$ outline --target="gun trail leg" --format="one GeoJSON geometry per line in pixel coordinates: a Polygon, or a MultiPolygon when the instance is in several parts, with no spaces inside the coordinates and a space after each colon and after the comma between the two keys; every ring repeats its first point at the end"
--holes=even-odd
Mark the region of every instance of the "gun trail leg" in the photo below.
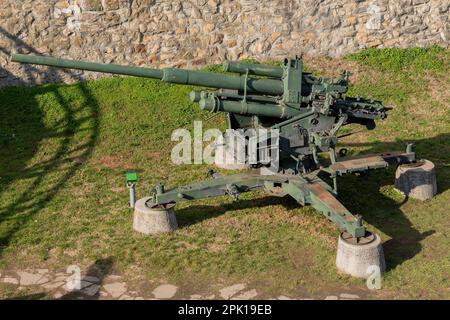
{"type": "Polygon", "coordinates": [[[326,185],[318,183],[313,183],[305,186],[305,189],[309,191],[309,200],[312,206],[317,210],[321,212],[329,219],[338,225],[341,229],[346,230],[339,236],[336,263],[338,270],[355,277],[366,278],[370,276],[373,269],[377,268],[381,273],[385,271],[385,262],[381,239],[378,235],[368,232],[362,225],[361,218],[353,215],[336,199],[332,193],[327,190],[326,185]]]}

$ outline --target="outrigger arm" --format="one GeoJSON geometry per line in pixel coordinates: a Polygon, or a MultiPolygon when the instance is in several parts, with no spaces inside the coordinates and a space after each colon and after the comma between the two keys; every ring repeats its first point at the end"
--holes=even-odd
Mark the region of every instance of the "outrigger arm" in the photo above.
{"type": "MultiPolygon", "coordinates": [[[[227,176],[222,176],[210,170],[209,175],[213,178],[206,181],[192,184],[170,190],[166,192],[163,185],[157,185],[147,203],[147,207],[152,207],[185,201],[229,195],[236,201],[241,193],[259,190],[263,190],[273,195],[280,196],[290,195],[301,205],[311,205],[328,219],[335,223],[342,231],[346,231],[355,238],[365,237],[366,230],[359,215],[354,215],[336,198],[337,194],[336,186],[333,188],[315,174],[311,175],[287,175],[283,174],[263,175],[258,170],[227,176]]],[[[374,169],[386,168],[390,165],[395,165],[415,162],[415,154],[409,146],[406,153],[396,152],[375,154],[357,157],[345,158],[321,170],[325,173],[329,174],[331,178],[350,173],[363,172],[374,169]]]]}

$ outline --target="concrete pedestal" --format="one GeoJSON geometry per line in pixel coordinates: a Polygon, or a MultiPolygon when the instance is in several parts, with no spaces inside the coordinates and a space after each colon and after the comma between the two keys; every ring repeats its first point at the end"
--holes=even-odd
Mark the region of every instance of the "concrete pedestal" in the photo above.
{"type": "Polygon", "coordinates": [[[415,163],[403,165],[399,166],[396,172],[395,188],[406,196],[423,201],[433,198],[437,193],[437,188],[435,168],[434,164],[430,161],[426,160],[422,160],[415,163]]]}
{"type": "Polygon", "coordinates": [[[150,198],[145,198],[137,201],[135,205],[135,210],[134,214],[133,227],[135,231],[148,235],[154,234],[171,232],[175,231],[178,227],[174,209],[175,204],[167,205],[160,207],[150,208],[145,204],[150,198]]]}
{"type": "Polygon", "coordinates": [[[361,238],[359,243],[347,233],[342,233],[339,238],[337,252],[336,265],[339,271],[352,276],[360,278],[368,278],[373,271],[374,266],[379,268],[380,272],[384,272],[386,267],[385,264],[384,254],[380,237],[377,235],[368,233],[365,238],[361,238]]]}

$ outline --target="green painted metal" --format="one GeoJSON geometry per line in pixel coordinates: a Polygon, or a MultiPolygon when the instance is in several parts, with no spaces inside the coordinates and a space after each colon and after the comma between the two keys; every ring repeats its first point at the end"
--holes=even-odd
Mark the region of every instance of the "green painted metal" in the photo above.
{"type": "Polygon", "coordinates": [[[11,54],[11,61],[16,62],[42,65],[60,68],[66,68],[132,76],[156,79],[169,83],[189,85],[236,90],[246,90],[249,92],[253,92],[271,95],[278,95],[283,93],[283,85],[280,80],[266,79],[254,79],[252,78],[246,79],[242,77],[185,70],[180,69],[168,68],[162,70],[146,68],[116,65],[114,64],[105,64],[71,60],[43,56],[16,54],[11,54]]]}
{"type": "Polygon", "coordinates": [[[299,114],[299,110],[286,106],[276,104],[257,102],[225,100],[220,99],[216,93],[208,93],[203,95],[199,101],[199,106],[204,110],[212,112],[225,112],[244,115],[255,115],[283,119],[290,118],[299,114]]]}
{"type": "MultiPolygon", "coordinates": [[[[228,124],[231,129],[254,128],[278,129],[280,137],[279,156],[280,161],[278,171],[271,175],[252,172],[222,177],[216,173],[210,174],[214,179],[165,191],[163,184],[158,184],[153,191],[151,206],[226,195],[237,201],[240,193],[261,189],[271,194],[281,196],[289,195],[301,205],[311,205],[339,227],[356,237],[363,237],[366,231],[359,217],[352,214],[337,200],[337,177],[346,174],[382,168],[392,165],[415,162],[415,154],[409,145],[406,153],[394,152],[351,158],[338,158],[336,150],[338,132],[342,127],[351,124],[359,124],[370,130],[375,128],[375,120],[382,120],[386,118],[388,110],[381,102],[367,99],[347,97],[349,72],[344,72],[338,80],[317,78],[303,70],[303,61],[299,59],[286,59],[279,67],[240,62],[224,62],[224,71],[240,74],[231,75],[167,68],[159,70],[155,69],[78,61],[31,55],[13,54],[10,61],[133,76],[156,79],[169,83],[221,89],[217,91],[193,91],[189,97],[203,109],[212,112],[224,112],[228,114],[228,124]],[[333,181],[333,186],[328,185],[322,176],[326,176],[333,181]],[[329,160],[320,158],[320,153],[327,153],[329,160]]],[[[138,179],[136,173],[128,173],[127,183],[135,183],[138,179]]],[[[272,146],[264,146],[259,138],[255,141],[260,150],[269,150],[272,146]]],[[[255,167],[263,167],[268,165],[260,159],[255,167]]]]}
{"type": "Polygon", "coordinates": [[[260,76],[264,76],[281,79],[283,77],[284,71],[282,67],[271,66],[267,66],[259,64],[252,64],[252,63],[225,61],[223,64],[223,68],[225,72],[229,72],[243,74],[255,75],[260,76]]]}
{"type": "MultiPolygon", "coordinates": [[[[355,237],[364,237],[366,230],[359,217],[355,216],[338,201],[334,192],[324,181],[316,177],[310,178],[306,177],[277,174],[279,175],[263,176],[258,173],[248,172],[229,176],[220,177],[194,184],[173,189],[162,193],[154,192],[152,196],[152,204],[158,204],[173,203],[228,195],[233,196],[231,187],[235,188],[238,194],[256,190],[264,190],[269,193],[276,188],[281,188],[284,192],[292,197],[301,205],[311,205],[328,219],[338,225],[341,230],[345,230],[355,237]]],[[[279,193],[278,189],[273,193],[279,193]]]]}
{"type": "Polygon", "coordinates": [[[302,101],[302,87],[303,61],[298,59],[291,59],[285,61],[284,72],[284,79],[283,84],[284,88],[283,93],[283,99],[284,103],[294,105],[299,105],[302,101]]]}
{"type": "Polygon", "coordinates": [[[126,175],[126,179],[127,183],[136,183],[138,180],[138,176],[136,172],[128,172],[126,175]]]}
{"type": "Polygon", "coordinates": [[[11,54],[11,62],[16,62],[49,66],[53,67],[83,70],[106,73],[125,75],[148,78],[162,79],[164,74],[162,70],[125,66],[110,64],[104,64],[56,58],[43,56],[18,54],[11,54]]]}

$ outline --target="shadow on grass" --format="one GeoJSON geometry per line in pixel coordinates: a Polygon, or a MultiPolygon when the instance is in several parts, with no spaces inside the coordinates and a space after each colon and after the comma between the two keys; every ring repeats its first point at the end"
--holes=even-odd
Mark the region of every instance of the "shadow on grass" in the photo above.
{"type": "MultiPolygon", "coordinates": [[[[414,143],[414,148],[418,159],[427,159],[433,162],[436,167],[436,171],[438,187],[438,193],[442,193],[450,189],[450,132],[448,133],[440,134],[434,137],[414,140],[415,139],[405,140],[398,140],[394,142],[355,143],[345,143],[345,147],[362,147],[366,149],[365,153],[373,153],[389,151],[400,151],[405,150],[407,143],[414,143]]],[[[388,184],[393,184],[390,180],[388,184]]]]}
{"type": "MultiPolygon", "coordinates": [[[[380,187],[394,184],[395,168],[391,168],[387,170],[372,171],[362,177],[352,176],[344,176],[339,179],[339,187],[340,191],[339,198],[346,207],[352,212],[362,214],[363,219],[392,238],[383,244],[385,253],[388,271],[417,255],[422,249],[421,241],[433,234],[434,230],[419,232],[408,219],[400,207],[405,203],[400,203],[380,193],[380,187]]],[[[404,150],[408,142],[415,142],[417,158],[425,158],[432,161],[436,166],[438,186],[440,194],[450,188],[450,134],[443,134],[432,138],[419,140],[405,141],[398,141],[391,143],[353,144],[346,144],[347,147],[365,147],[365,153],[371,153],[404,150]]],[[[229,211],[247,208],[263,208],[274,205],[281,204],[289,211],[299,206],[290,196],[282,198],[268,196],[262,198],[247,200],[242,200],[229,204],[214,206],[196,205],[177,210],[177,217],[181,227],[199,223],[204,220],[221,215],[229,211]]]]}
{"type": "MultiPolygon", "coordinates": [[[[341,178],[340,183],[341,188],[340,197],[343,203],[353,212],[362,214],[364,220],[379,229],[391,238],[383,244],[388,272],[421,252],[422,248],[421,241],[433,234],[436,230],[428,230],[424,232],[418,231],[408,219],[401,207],[409,198],[400,203],[380,193],[380,187],[394,184],[395,167],[384,171],[372,171],[367,176],[361,177],[349,176],[341,178]]],[[[450,187],[450,132],[430,138],[416,140],[375,143],[347,143],[347,147],[361,147],[368,149],[363,153],[371,153],[389,151],[402,150],[408,142],[414,142],[417,159],[428,159],[436,165],[436,174],[439,194],[447,191],[450,187]]]]}
{"type": "Polygon", "coordinates": [[[6,299],[7,300],[42,300],[46,298],[47,298],[47,293],[43,292],[44,293],[38,293],[26,295],[20,296],[15,297],[6,299]]]}
{"type": "Polygon", "coordinates": [[[298,208],[298,205],[294,199],[290,197],[283,197],[283,198],[272,196],[268,196],[260,198],[244,200],[240,200],[236,202],[229,203],[216,206],[200,205],[195,205],[176,210],[179,227],[184,227],[198,223],[208,219],[220,216],[230,211],[248,208],[259,208],[263,209],[266,207],[282,204],[287,211],[298,208]]]}
{"type": "MultiPolygon", "coordinates": [[[[75,86],[84,100],[81,108],[75,109],[60,92],[57,85],[48,85],[30,89],[16,88],[5,88],[0,93],[0,195],[7,191],[13,183],[23,179],[31,180],[25,191],[0,204],[0,254],[9,245],[15,234],[55,197],[65,184],[88,159],[91,155],[99,134],[99,114],[97,101],[84,82],[75,86]],[[50,125],[44,123],[44,115],[36,96],[51,93],[60,107],[61,118],[58,122],[50,125]],[[58,140],[59,144],[52,155],[46,155],[46,160],[29,166],[26,165],[34,156],[42,144],[53,138],[58,140]],[[75,140],[73,135],[84,130],[88,130],[82,141],[75,140]],[[50,180],[50,175],[57,171],[61,173],[50,180]]],[[[61,74],[66,74],[77,80],[79,76],[67,70],[59,70],[49,69],[44,73],[31,66],[23,66],[28,78],[20,83],[33,86],[37,78],[41,75],[56,82],[62,82],[61,74]]],[[[38,53],[36,50],[0,27],[0,35],[9,40],[9,46],[19,51],[38,53]]],[[[10,51],[0,47],[0,52],[9,55],[10,51]]]]}
{"type": "Polygon", "coordinates": [[[340,181],[340,199],[351,212],[361,214],[366,222],[380,230],[387,235],[390,239],[383,243],[383,247],[385,254],[387,271],[391,270],[417,255],[422,249],[421,241],[434,233],[434,229],[423,232],[418,231],[409,220],[400,207],[408,200],[406,199],[400,203],[390,198],[379,192],[381,186],[392,185],[395,171],[391,169],[383,173],[372,172],[368,175],[363,177],[353,177],[355,176],[343,177],[340,181]]]}
{"type": "Polygon", "coordinates": [[[91,286],[86,288],[86,290],[82,291],[76,291],[70,292],[58,299],[61,300],[72,300],[76,299],[91,300],[98,300],[100,296],[100,289],[103,283],[105,278],[111,271],[114,263],[112,257],[108,257],[108,258],[96,260],[88,269],[85,276],[81,279],[81,283],[87,282],[92,283],[92,277],[99,279],[91,286]],[[98,290],[93,290],[94,294],[85,294],[93,286],[96,286],[92,289],[96,289],[98,290]]]}

